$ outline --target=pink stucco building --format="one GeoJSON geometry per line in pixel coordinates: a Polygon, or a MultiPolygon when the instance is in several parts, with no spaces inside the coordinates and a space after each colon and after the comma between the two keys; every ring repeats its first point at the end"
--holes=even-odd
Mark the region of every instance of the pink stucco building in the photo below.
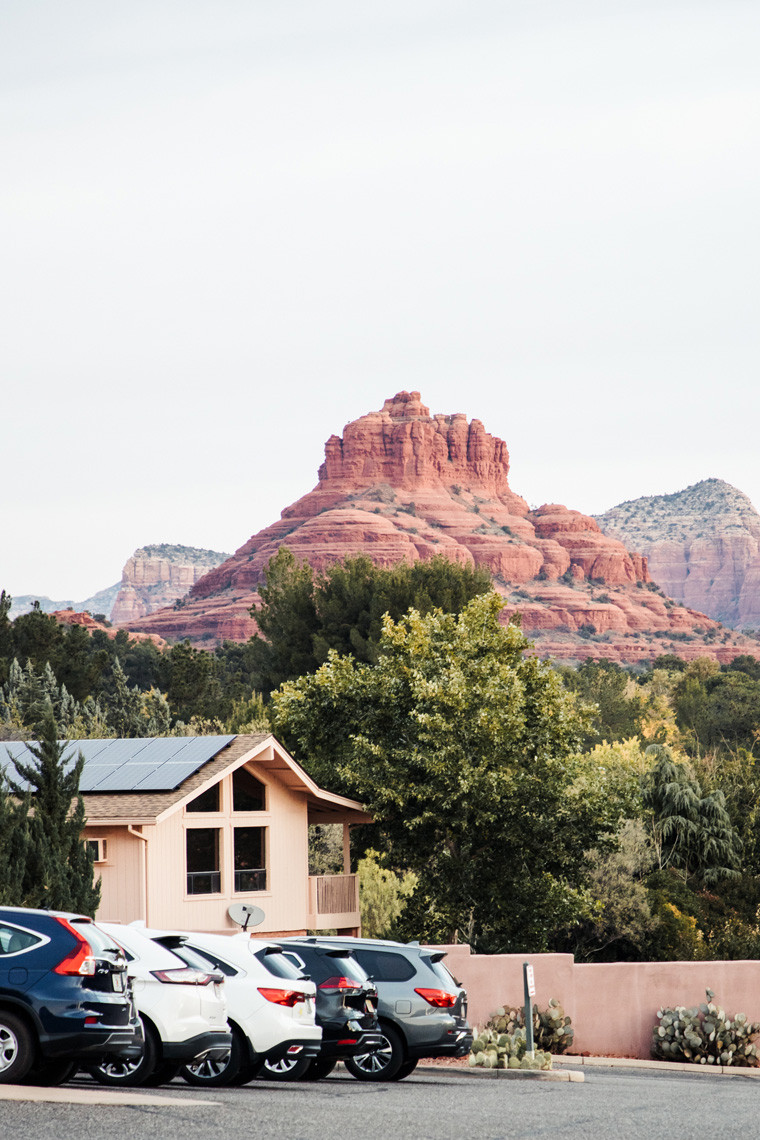
{"type": "MultiPolygon", "coordinates": [[[[270,733],[219,738],[219,749],[171,790],[84,791],[87,820],[84,837],[96,846],[96,870],[102,881],[101,904],[96,917],[104,921],[128,922],[139,919],[154,927],[224,932],[237,929],[226,912],[232,902],[256,903],[267,915],[255,934],[282,934],[336,928],[343,933],[358,934],[360,923],[357,880],[349,865],[349,827],[371,820],[358,802],[321,790],[270,733]],[[310,877],[308,862],[308,827],[324,823],[337,823],[343,826],[344,873],[310,877]]],[[[119,741],[111,744],[136,750],[132,763],[139,763],[139,742],[119,741]]]]}

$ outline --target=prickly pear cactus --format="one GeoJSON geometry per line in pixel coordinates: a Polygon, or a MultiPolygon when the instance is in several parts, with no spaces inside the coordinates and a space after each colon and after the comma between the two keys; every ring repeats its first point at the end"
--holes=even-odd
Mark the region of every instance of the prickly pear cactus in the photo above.
{"type": "Polygon", "coordinates": [[[745,1013],[738,1013],[731,1019],[713,1002],[714,992],[708,989],[706,993],[708,1001],[690,1009],[685,1007],[664,1008],[657,1011],[658,1022],[653,1029],[652,1056],[658,1059],[699,1064],[744,1067],[759,1067],[760,1060],[754,1038],[760,1031],[760,1023],[751,1023],[745,1013]]]}
{"type": "Polygon", "coordinates": [[[490,1025],[476,1035],[468,1059],[470,1067],[502,1069],[552,1069],[552,1054],[536,1048],[532,1059],[526,1052],[526,1036],[524,1027],[515,1027],[510,1031],[500,1031],[490,1025]]]}
{"type": "MultiPolygon", "coordinates": [[[[537,1048],[553,1054],[565,1053],[574,1041],[574,1033],[570,1017],[566,1016],[561,1004],[553,997],[545,1011],[533,1005],[533,1021],[534,1043],[537,1048]]],[[[488,1027],[500,1032],[509,1034],[525,1026],[524,1007],[509,1007],[505,1006],[497,1010],[488,1023],[488,1027]]]]}

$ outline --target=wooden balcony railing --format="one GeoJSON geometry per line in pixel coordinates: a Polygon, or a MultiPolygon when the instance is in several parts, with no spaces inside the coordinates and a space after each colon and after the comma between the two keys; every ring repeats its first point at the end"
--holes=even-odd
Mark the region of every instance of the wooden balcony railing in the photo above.
{"type": "Polygon", "coordinates": [[[358,877],[352,874],[336,875],[310,876],[310,910],[316,918],[324,919],[328,917],[352,915],[358,920],[359,908],[358,877]]]}

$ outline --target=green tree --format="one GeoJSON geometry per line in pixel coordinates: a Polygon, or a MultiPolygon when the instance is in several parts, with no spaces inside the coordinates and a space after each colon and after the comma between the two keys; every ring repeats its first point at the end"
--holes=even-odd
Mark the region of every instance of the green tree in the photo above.
{"type": "Polygon", "coordinates": [[[740,841],[732,826],[721,790],[703,795],[699,784],[683,765],[674,761],[670,749],[663,745],[650,745],[646,753],[656,761],[651,770],[642,777],[642,796],[644,808],[650,815],[652,839],[659,869],[673,868],[681,872],[685,880],[692,878],[701,885],[711,885],[723,879],[738,877],[742,850],[740,841]]]}
{"type": "Polygon", "coordinates": [[[569,796],[575,774],[570,754],[577,745],[581,725],[572,701],[549,666],[524,654],[529,645],[517,627],[499,625],[502,600],[493,594],[474,598],[458,616],[434,612],[424,617],[414,610],[397,622],[386,617],[375,666],[333,653],[317,673],[283,685],[270,701],[275,731],[320,783],[363,800],[376,820],[379,846],[389,868],[418,873],[420,883],[403,916],[416,936],[446,940],[462,935],[483,949],[542,949],[548,945],[553,931],[568,924],[583,908],[583,851],[597,844],[605,828],[580,797],[569,796]]]}
{"type": "Polygon", "coordinates": [[[643,709],[643,702],[636,690],[636,685],[628,673],[617,664],[603,659],[597,660],[587,659],[575,670],[567,668],[562,671],[563,681],[569,690],[576,693],[580,699],[591,707],[590,721],[584,736],[584,746],[588,748],[603,741],[615,741],[628,739],[640,732],[643,709]]]}
{"type": "Polygon", "coordinates": [[[20,892],[25,905],[72,911],[93,916],[100,900],[100,882],[94,883],[93,853],[80,836],[86,821],[84,803],[79,793],[79,785],[84,759],[81,752],[75,760],[66,743],[58,740],[57,724],[50,714],[42,724],[38,742],[26,744],[30,759],[13,761],[17,776],[6,775],[11,793],[24,803],[31,792],[32,811],[28,818],[28,843],[20,892]]]}
{"type": "Polygon", "coordinates": [[[408,899],[415,891],[419,877],[412,872],[399,875],[383,866],[379,853],[370,848],[363,858],[359,860],[357,868],[359,883],[361,922],[363,936],[369,938],[386,938],[404,910],[408,899]]]}
{"type": "Polygon", "coordinates": [[[23,893],[23,883],[29,845],[29,833],[28,820],[30,804],[30,795],[10,796],[4,775],[0,772],[0,905],[8,906],[29,905],[23,893]]]}
{"type": "Polygon", "coordinates": [[[441,556],[411,564],[401,563],[389,568],[379,567],[363,554],[333,564],[317,575],[307,563],[299,563],[288,548],[282,546],[266,568],[266,584],[260,588],[262,608],[252,612],[264,636],[254,639],[250,648],[258,687],[266,694],[285,681],[313,672],[326,660],[330,650],[353,655],[359,662],[376,662],[385,613],[397,620],[412,607],[424,615],[437,608],[456,614],[475,596],[491,591],[491,580],[487,570],[462,566],[441,556]]]}

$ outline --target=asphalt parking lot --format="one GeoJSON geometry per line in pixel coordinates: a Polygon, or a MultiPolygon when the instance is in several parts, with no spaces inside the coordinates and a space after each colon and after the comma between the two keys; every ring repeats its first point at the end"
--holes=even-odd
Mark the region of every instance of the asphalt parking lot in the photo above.
{"type": "MultiPolygon", "coordinates": [[[[127,1140],[132,1137],[186,1140],[218,1136],[230,1140],[250,1140],[250,1136],[310,1140],[342,1140],[355,1136],[367,1140],[452,1140],[473,1135],[485,1140],[549,1137],[553,1139],[609,1137],[619,1140],[646,1140],[672,1133],[682,1140],[713,1134],[755,1134],[760,1083],[746,1078],[599,1068],[585,1074],[585,1083],[554,1083],[480,1080],[427,1072],[393,1084],[359,1083],[343,1073],[314,1084],[257,1081],[240,1089],[218,1090],[215,1094],[190,1088],[178,1081],[146,1098],[152,1103],[116,1106],[4,1101],[0,1110],[5,1134],[40,1140],[57,1140],[66,1135],[96,1140],[127,1140]]],[[[66,1087],[72,1090],[94,1088],[84,1079],[66,1087]]]]}

